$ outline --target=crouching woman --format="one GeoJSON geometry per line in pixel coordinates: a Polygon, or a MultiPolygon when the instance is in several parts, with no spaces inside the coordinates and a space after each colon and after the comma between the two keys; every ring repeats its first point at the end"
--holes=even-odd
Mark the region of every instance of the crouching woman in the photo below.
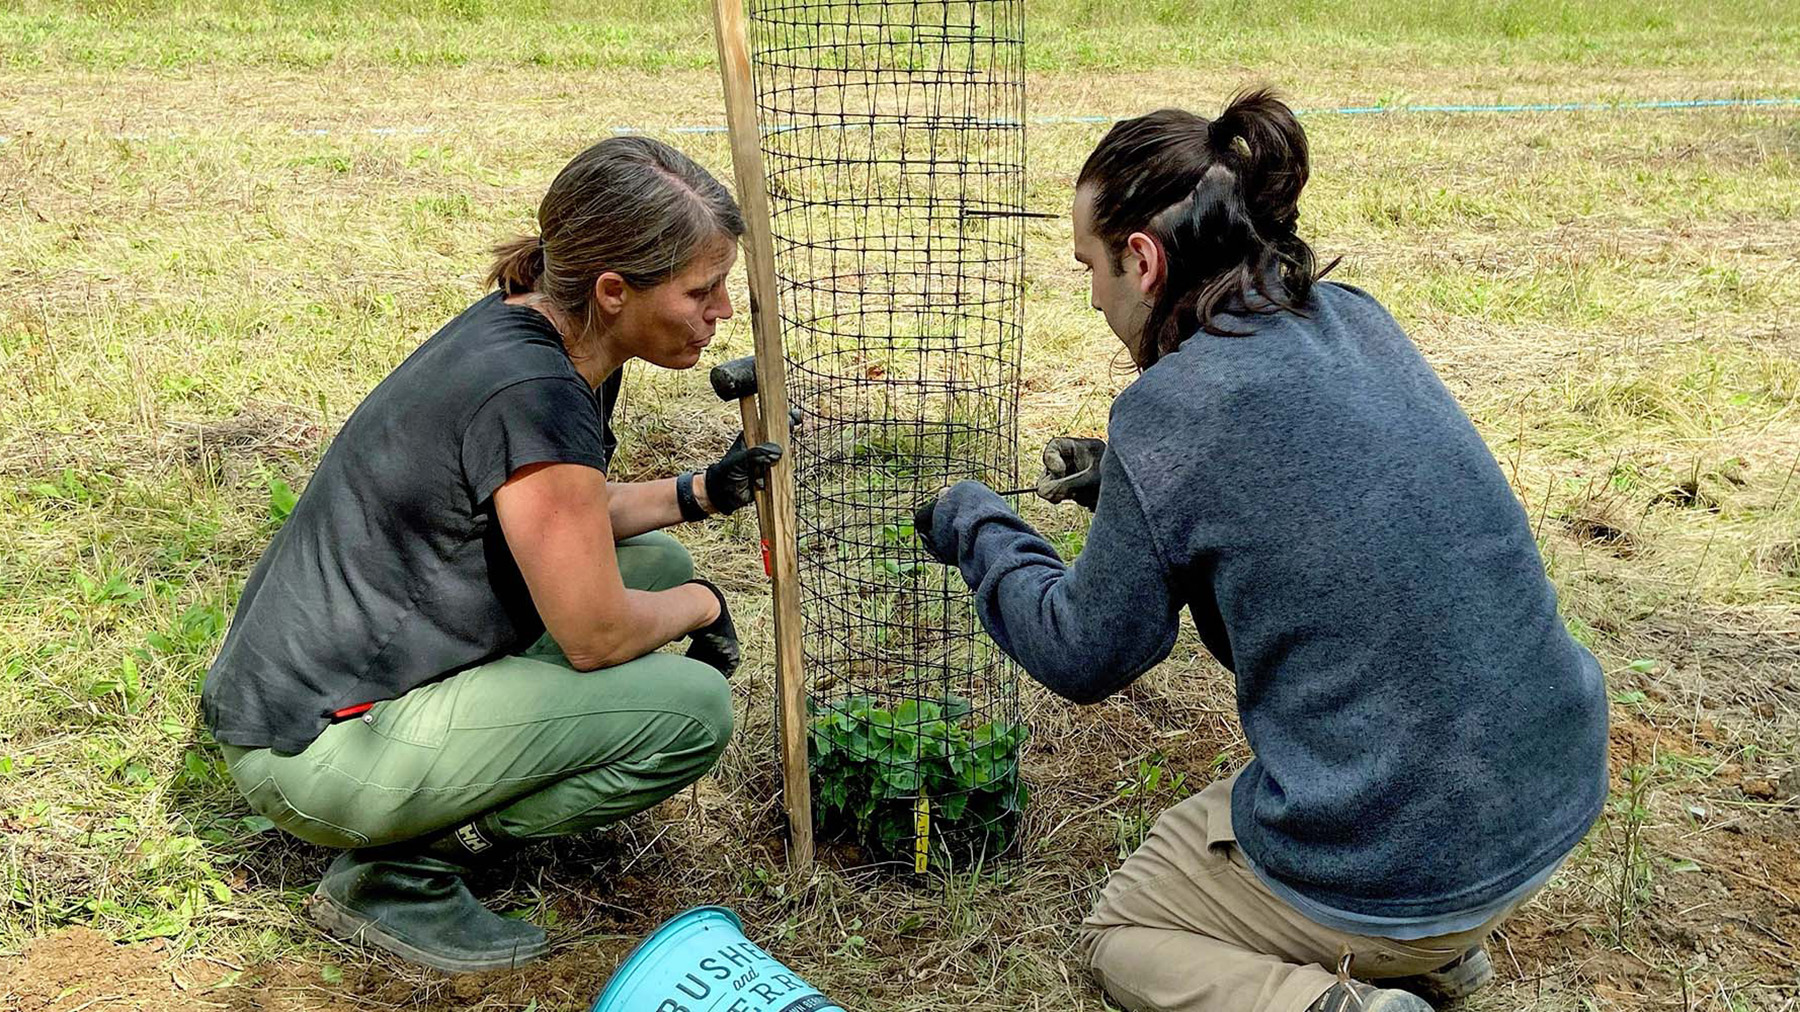
{"type": "Polygon", "coordinates": [[[666,369],[691,369],[732,307],[724,287],[745,225],[721,183],[676,150],[646,138],[610,138],[578,156],[555,178],[537,212],[540,232],[500,247],[488,281],[494,289],[428,339],[366,396],[335,437],[300,500],[253,570],[203,692],[204,718],[251,807],[303,841],[339,849],[308,909],[332,933],[364,940],[422,964],[457,973],[517,965],[547,950],[541,929],[485,910],[463,881],[470,868],[528,842],[597,828],[649,807],[705,774],[720,756],[733,726],[728,676],[739,653],[723,595],[695,575],[687,551],[658,529],[745,507],[781,448],[735,444],[703,473],[641,483],[609,483],[610,419],[621,365],[635,358],[666,369]],[[686,654],[656,650],[686,637],[686,654]]]}

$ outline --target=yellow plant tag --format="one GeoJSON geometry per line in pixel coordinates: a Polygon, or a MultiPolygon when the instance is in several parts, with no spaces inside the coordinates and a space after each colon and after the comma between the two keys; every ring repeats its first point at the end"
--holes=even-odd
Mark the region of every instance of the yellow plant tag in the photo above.
{"type": "Polygon", "coordinates": [[[930,831],[930,803],[922,789],[915,805],[915,843],[914,866],[915,873],[922,874],[927,870],[929,857],[930,831]]]}

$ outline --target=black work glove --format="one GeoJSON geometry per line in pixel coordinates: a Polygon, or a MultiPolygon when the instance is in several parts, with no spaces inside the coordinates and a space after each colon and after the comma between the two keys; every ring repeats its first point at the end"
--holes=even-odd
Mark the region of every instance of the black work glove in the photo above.
{"type": "Polygon", "coordinates": [[[741,651],[736,631],[724,596],[718,588],[707,580],[697,578],[687,582],[705,587],[718,599],[719,616],[708,625],[690,633],[691,644],[685,656],[710,665],[727,678],[735,671],[741,660],[741,651]]]}
{"type": "MultiPolygon", "coordinates": [[[[747,448],[744,434],[740,432],[730,447],[718,462],[706,468],[704,476],[706,494],[714,511],[721,515],[727,515],[754,502],[755,492],[766,488],[769,470],[782,456],[783,450],[779,444],[768,442],[747,448]]],[[[797,407],[789,407],[790,432],[797,430],[801,423],[801,413],[797,407]]]]}
{"type": "Polygon", "coordinates": [[[777,443],[769,442],[747,447],[744,436],[741,432],[718,462],[706,468],[704,476],[706,494],[713,510],[723,516],[753,503],[756,492],[766,487],[770,468],[781,458],[783,450],[777,443]]]}
{"type": "Polygon", "coordinates": [[[1056,437],[1049,440],[1043,452],[1045,472],[1036,483],[1036,494],[1049,502],[1058,503],[1071,499],[1091,511],[1096,508],[1101,486],[1100,464],[1106,448],[1105,440],[1088,437],[1056,437]]]}
{"type": "Polygon", "coordinates": [[[939,548],[933,537],[934,512],[939,496],[934,495],[915,509],[913,521],[914,532],[930,555],[939,562],[948,565],[954,565],[958,561],[954,555],[946,555],[946,551],[939,548]]]}

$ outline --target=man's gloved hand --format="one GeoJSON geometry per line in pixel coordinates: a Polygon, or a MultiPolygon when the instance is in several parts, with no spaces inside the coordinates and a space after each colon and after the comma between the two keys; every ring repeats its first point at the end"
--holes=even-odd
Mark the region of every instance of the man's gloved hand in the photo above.
{"type": "MultiPolygon", "coordinates": [[[[769,470],[783,454],[781,445],[768,441],[753,447],[747,447],[744,435],[741,431],[724,455],[704,472],[705,491],[713,511],[723,516],[753,503],[755,492],[766,488],[769,470]]],[[[790,432],[798,430],[801,424],[801,413],[797,407],[790,407],[790,432]]]]}
{"type": "Polygon", "coordinates": [[[957,559],[952,555],[946,557],[936,544],[933,531],[934,513],[941,492],[928,499],[915,509],[913,521],[914,532],[930,555],[939,562],[948,565],[956,565],[957,559]]]}
{"type": "Polygon", "coordinates": [[[741,662],[741,651],[736,631],[724,596],[718,588],[707,580],[697,578],[687,582],[704,586],[718,599],[719,615],[712,623],[690,633],[691,644],[685,656],[710,665],[727,677],[731,676],[741,662]]]}
{"type": "Polygon", "coordinates": [[[1105,440],[1091,437],[1056,437],[1049,440],[1043,452],[1045,472],[1037,482],[1036,493],[1045,500],[1056,504],[1071,499],[1091,511],[1096,508],[1101,485],[1100,464],[1106,448],[1105,440]]]}

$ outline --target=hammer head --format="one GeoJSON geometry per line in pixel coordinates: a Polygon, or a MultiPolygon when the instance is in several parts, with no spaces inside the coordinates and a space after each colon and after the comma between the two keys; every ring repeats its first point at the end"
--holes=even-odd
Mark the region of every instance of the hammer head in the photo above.
{"type": "Polygon", "coordinates": [[[755,369],[755,359],[753,355],[730,360],[715,366],[710,373],[711,384],[718,397],[725,401],[736,401],[757,394],[757,385],[755,369]]]}

